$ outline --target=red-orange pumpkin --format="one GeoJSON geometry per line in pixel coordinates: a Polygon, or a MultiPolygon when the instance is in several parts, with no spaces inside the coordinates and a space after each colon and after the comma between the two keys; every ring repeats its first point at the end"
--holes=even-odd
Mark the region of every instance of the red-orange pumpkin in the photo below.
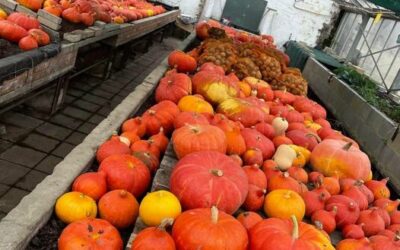
{"type": "Polygon", "coordinates": [[[315,102],[305,97],[299,97],[294,101],[293,106],[297,111],[302,112],[307,112],[311,113],[313,119],[316,120],[322,118],[322,119],[326,119],[327,113],[325,109],[322,106],[315,102]]]}
{"type": "Polygon", "coordinates": [[[165,133],[168,134],[173,130],[173,124],[175,119],[180,112],[176,104],[170,101],[166,100],[167,101],[162,101],[157,104],[153,106],[144,113],[142,117],[142,121],[146,126],[146,132],[149,136],[156,134],[163,128],[165,133]]]}
{"type": "Polygon", "coordinates": [[[158,134],[156,134],[150,137],[149,140],[152,144],[159,148],[160,153],[164,153],[167,148],[169,141],[168,137],[164,134],[164,130],[165,129],[161,128],[158,134]]]}
{"type": "Polygon", "coordinates": [[[247,231],[248,231],[259,222],[261,222],[263,219],[258,213],[250,211],[246,211],[246,212],[241,213],[237,216],[237,220],[244,226],[247,231]]]}
{"type": "Polygon", "coordinates": [[[273,155],[275,151],[275,147],[271,140],[270,140],[256,130],[254,129],[246,128],[241,131],[241,133],[245,141],[247,148],[257,148],[261,150],[263,155],[264,160],[270,159],[273,155]]]}
{"type": "Polygon", "coordinates": [[[216,126],[208,125],[187,125],[174,131],[172,138],[172,144],[177,157],[179,159],[191,153],[201,151],[206,151],[211,150],[223,153],[226,153],[227,144],[225,135],[223,131],[216,126]]]}
{"type": "Polygon", "coordinates": [[[157,102],[165,100],[169,100],[176,103],[183,97],[187,95],[191,95],[192,91],[192,85],[190,77],[185,74],[181,73],[171,73],[161,79],[155,93],[155,98],[157,102]]]}
{"type": "Polygon", "coordinates": [[[271,140],[275,137],[275,131],[272,125],[265,122],[262,122],[255,125],[255,129],[266,137],[271,140]]]}
{"type": "Polygon", "coordinates": [[[336,222],[338,228],[341,228],[349,224],[355,224],[359,216],[360,212],[358,205],[355,201],[343,195],[335,195],[327,199],[325,209],[328,211],[337,210],[335,218],[336,222]]]}
{"type": "Polygon", "coordinates": [[[101,163],[99,168],[99,172],[104,172],[106,176],[107,183],[110,190],[119,189],[123,189],[128,191],[133,194],[137,198],[144,194],[148,187],[151,181],[150,172],[146,165],[142,161],[135,157],[130,155],[114,155],[107,158],[101,163]]]}
{"type": "Polygon", "coordinates": [[[257,148],[250,148],[244,152],[242,157],[245,165],[256,165],[261,166],[263,163],[263,156],[261,150],[260,150],[257,148]]]}
{"type": "Polygon", "coordinates": [[[227,145],[227,154],[234,154],[241,155],[245,152],[246,148],[246,145],[244,139],[241,134],[240,131],[240,124],[236,122],[234,122],[230,120],[223,115],[219,114],[217,114],[214,118],[211,123],[221,129],[225,134],[227,145]]]}
{"type": "Polygon", "coordinates": [[[125,228],[131,225],[135,222],[138,215],[139,205],[137,201],[133,195],[125,190],[113,190],[103,195],[98,204],[99,214],[101,218],[106,220],[118,228],[125,228]]]}
{"type": "Polygon", "coordinates": [[[266,190],[267,189],[263,189],[255,185],[251,184],[249,184],[249,190],[245,201],[243,205],[244,209],[248,211],[257,211],[261,209],[263,207],[265,198],[266,190]]]}
{"type": "Polygon", "coordinates": [[[364,238],[360,239],[346,239],[339,242],[336,247],[337,250],[373,250],[369,241],[367,238],[364,238]]]}
{"type": "Polygon", "coordinates": [[[166,250],[175,250],[176,248],[173,238],[170,235],[166,230],[166,227],[172,225],[173,219],[165,219],[160,226],[156,227],[150,227],[146,228],[138,233],[134,240],[132,244],[131,250],[151,250],[155,249],[166,250]]]}
{"type": "Polygon", "coordinates": [[[155,173],[159,166],[159,159],[151,153],[142,151],[134,151],[132,154],[132,155],[140,160],[148,167],[151,174],[155,174],[155,173]]]}
{"type": "Polygon", "coordinates": [[[123,242],[117,229],[113,226],[107,221],[102,219],[87,218],[82,220],[77,221],[70,224],[63,230],[58,240],[58,250],[93,249],[123,249],[123,242]]]}
{"type": "Polygon", "coordinates": [[[180,160],[173,170],[170,180],[170,189],[178,198],[185,209],[216,206],[221,210],[231,214],[235,212],[244,202],[248,192],[248,179],[245,173],[239,165],[229,157],[221,153],[213,151],[202,151],[190,154],[180,160]]]}
{"type": "Polygon", "coordinates": [[[207,118],[202,114],[195,112],[187,111],[185,112],[181,112],[176,118],[174,122],[174,126],[176,130],[177,129],[184,126],[185,125],[197,125],[195,124],[205,125],[209,124],[209,122],[207,118]]]}
{"type": "Polygon", "coordinates": [[[132,152],[129,148],[125,143],[121,142],[119,136],[113,135],[110,139],[102,144],[98,149],[96,155],[97,160],[99,163],[103,161],[106,158],[113,155],[129,154],[132,152]]]}
{"type": "Polygon", "coordinates": [[[175,68],[180,72],[187,73],[185,72],[190,72],[194,71],[197,67],[197,63],[195,59],[189,55],[181,51],[175,51],[171,52],[168,58],[168,62],[169,66],[175,68]]]}
{"type": "Polygon", "coordinates": [[[44,46],[49,44],[50,42],[50,38],[48,34],[42,30],[38,29],[31,29],[28,31],[31,36],[34,37],[37,42],[39,46],[44,46]]]}
{"type": "Polygon", "coordinates": [[[215,250],[246,250],[248,246],[248,238],[246,230],[235,218],[214,207],[212,209],[208,208],[201,208],[185,211],[177,218],[173,226],[172,233],[177,249],[187,250],[192,249],[215,250]]]}
{"type": "Polygon", "coordinates": [[[24,13],[16,12],[14,12],[8,16],[7,20],[16,24],[20,26],[26,30],[37,29],[39,29],[40,25],[39,21],[35,18],[24,13]]]}
{"type": "Polygon", "coordinates": [[[153,144],[154,143],[150,140],[139,140],[132,144],[130,148],[131,148],[132,152],[137,151],[147,152],[153,155],[159,159],[160,155],[160,148],[153,144]]]}
{"type": "Polygon", "coordinates": [[[107,192],[107,185],[105,177],[102,173],[94,172],[88,172],[90,173],[85,173],[77,177],[74,182],[72,186],[72,191],[75,191],[80,192],[92,198],[97,201],[98,200],[107,192]]]}
{"type": "Polygon", "coordinates": [[[320,141],[320,139],[316,134],[303,130],[291,130],[286,133],[286,135],[293,143],[294,144],[301,146],[308,149],[308,150],[312,151],[320,141]]]}
{"type": "Polygon", "coordinates": [[[238,121],[242,123],[246,127],[250,127],[255,125],[265,120],[266,114],[262,109],[252,103],[248,100],[241,99],[237,98],[230,98],[221,103],[218,107],[216,111],[225,115],[230,119],[234,121],[238,121]]]}
{"type": "Polygon", "coordinates": [[[38,44],[35,38],[29,35],[25,37],[24,37],[19,41],[18,45],[21,50],[26,51],[27,51],[38,48],[38,44]]]}
{"type": "Polygon", "coordinates": [[[290,175],[286,172],[280,173],[271,177],[268,181],[268,190],[269,192],[274,190],[281,189],[288,189],[293,191],[297,193],[300,193],[300,186],[298,182],[298,181],[289,176],[290,175]]]}
{"type": "Polygon", "coordinates": [[[327,139],[316,146],[312,152],[310,161],[313,169],[322,173],[326,176],[336,176],[340,178],[350,178],[363,180],[367,180],[369,177],[371,169],[371,164],[367,155],[358,149],[351,146],[353,144],[335,140],[327,139]]]}
{"type": "Polygon", "coordinates": [[[7,20],[0,20],[0,37],[12,42],[19,42],[22,38],[27,36],[29,34],[28,33],[25,29],[14,23],[7,20]]]}
{"type": "Polygon", "coordinates": [[[122,132],[134,132],[139,137],[143,137],[146,133],[146,124],[144,124],[141,117],[137,117],[126,120],[121,126],[122,132]]]}

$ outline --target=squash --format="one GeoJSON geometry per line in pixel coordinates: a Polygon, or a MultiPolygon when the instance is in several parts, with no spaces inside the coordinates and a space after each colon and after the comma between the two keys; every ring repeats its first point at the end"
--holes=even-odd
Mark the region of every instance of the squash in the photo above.
{"type": "Polygon", "coordinates": [[[202,151],[189,154],[180,160],[173,169],[170,179],[170,189],[179,199],[184,209],[189,209],[205,207],[210,207],[215,205],[221,210],[227,213],[232,214],[242,205],[246,198],[248,191],[248,179],[244,171],[236,162],[229,157],[219,152],[213,151],[202,151]]]}
{"type": "Polygon", "coordinates": [[[300,195],[295,192],[291,190],[285,189],[280,189],[269,192],[265,198],[264,208],[264,212],[270,217],[285,219],[291,218],[291,216],[295,216],[298,221],[302,220],[305,214],[305,204],[303,200],[300,195]]]}
{"type": "Polygon", "coordinates": [[[58,240],[58,249],[61,250],[89,249],[123,249],[123,242],[119,233],[118,230],[107,221],[102,219],[87,218],[88,219],[79,220],[68,225],[62,232],[58,240]]]}
{"type": "Polygon", "coordinates": [[[18,45],[21,50],[26,51],[27,51],[38,48],[38,44],[35,38],[29,35],[25,37],[24,37],[19,41],[18,45]]]}
{"type": "Polygon", "coordinates": [[[293,161],[292,166],[299,167],[303,167],[309,162],[311,154],[311,152],[307,149],[303,147],[292,144],[291,143],[290,147],[296,151],[296,157],[293,161]]]}
{"type": "Polygon", "coordinates": [[[149,227],[144,229],[137,234],[132,244],[131,250],[150,250],[154,249],[171,250],[175,250],[176,248],[173,238],[170,235],[166,230],[166,226],[171,226],[173,222],[173,219],[166,219],[157,227],[149,227]]]}
{"type": "Polygon", "coordinates": [[[250,229],[249,234],[250,245],[249,249],[254,250],[289,250],[312,249],[331,250],[335,249],[326,235],[311,225],[299,221],[295,216],[291,216],[290,219],[269,218],[262,221],[250,229]]]}
{"type": "Polygon", "coordinates": [[[104,219],[108,221],[113,225],[118,228],[127,228],[135,222],[138,215],[139,205],[137,201],[134,196],[125,190],[113,190],[103,195],[99,201],[98,205],[100,218],[104,219]]]}
{"type": "Polygon", "coordinates": [[[147,166],[149,170],[152,175],[156,173],[157,169],[159,168],[159,164],[160,164],[159,160],[156,156],[149,152],[141,151],[135,151],[131,154],[135,157],[140,160],[147,166]]]}
{"type": "Polygon", "coordinates": [[[172,237],[174,238],[177,249],[193,249],[216,250],[246,250],[248,246],[248,238],[246,230],[241,224],[240,222],[230,215],[218,210],[214,205],[212,208],[199,208],[186,211],[177,218],[172,229],[172,237]]]}
{"type": "Polygon", "coordinates": [[[180,112],[176,104],[170,101],[166,100],[160,102],[149,109],[142,115],[142,121],[146,127],[146,134],[150,136],[154,135],[158,133],[162,127],[167,135],[173,130],[173,124],[175,119],[180,112]]]}
{"type": "Polygon", "coordinates": [[[174,50],[176,51],[171,52],[168,58],[168,63],[170,67],[175,68],[180,72],[181,72],[185,73],[194,71],[197,67],[197,63],[195,59],[192,57],[181,51],[180,51],[174,50]]]}
{"type": "Polygon", "coordinates": [[[345,239],[339,242],[336,247],[336,250],[374,250],[371,246],[371,245],[368,239],[367,238],[364,238],[360,239],[345,239]]]}
{"type": "Polygon", "coordinates": [[[218,113],[224,114],[230,119],[234,121],[238,121],[242,123],[246,127],[250,127],[256,125],[256,124],[264,121],[266,115],[264,111],[260,108],[247,100],[236,98],[230,98],[220,103],[217,109],[218,113]]]}
{"type": "Polygon", "coordinates": [[[3,38],[11,42],[16,42],[17,44],[20,40],[28,35],[28,33],[25,29],[14,23],[7,20],[0,20],[0,38],[3,38]]]}
{"type": "Polygon", "coordinates": [[[55,212],[58,218],[65,223],[72,223],[72,222],[87,218],[95,218],[97,214],[97,208],[96,203],[91,197],[87,196],[82,193],[78,192],[68,192],[59,197],[56,202],[55,208],[55,212]]]}
{"type": "Polygon", "coordinates": [[[335,218],[336,222],[338,228],[342,228],[347,225],[350,224],[355,224],[359,216],[360,212],[358,205],[355,201],[343,195],[335,195],[331,197],[326,201],[325,209],[328,211],[337,210],[335,218]]]}
{"type": "Polygon", "coordinates": [[[0,9],[0,20],[6,20],[8,15],[7,14],[1,7],[0,9]]]}
{"type": "Polygon", "coordinates": [[[272,121],[272,125],[273,127],[275,132],[275,136],[282,135],[284,134],[288,127],[288,121],[285,119],[281,117],[277,117],[272,121]]]}
{"type": "Polygon", "coordinates": [[[179,106],[180,111],[184,112],[185,111],[201,113],[214,114],[214,110],[211,104],[204,100],[204,99],[197,95],[189,95],[180,99],[178,103],[178,108],[179,106]]]}
{"type": "Polygon", "coordinates": [[[257,148],[250,148],[244,152],[242,158],[245,165],[256,165],[261,166],[263,163],[263,156],[261,150],[257,148]]]}
{"type": "Polygon", "coordinates": [[[165,135],[164,130],[162,127],[158,133],[159,134],[152,135],[149,139],[149,140],[152,144],[158,148],[160,153],[164,153],[168,147],[169,141],[168,137],[165,135]]]}
{"type": "Polygon", "coordinates": [[[165,219],[176,219],[181,213],[181,206],[179,201],[177,197],[173,193],[163,190],[153,192],[149,193],[145,196],[140,204],[139,211],[139,216],[144,223],[149,226],[157,226],[162,224],[165,219]]]}
{"type": "Polygon", "coordinates": [[[227,145],[226,138],[224,132],[216,126],[208,125],[187,125],[174,131],[172,138],[172,144],[176,155],[178,159],[180,159],[189,154],[195,152],[202,151],[206,151],[210,150],[220,152],[226,154],[227,145]]]}
{"type": "Polygon", "coordinates": [[[24,13],[16,12],[14,12],[7,17],[7,20],[16,24],[20,26],[26,30],[37,29],[41,28],[40,27],[40,24],[38,20],[35,18],[24,13]]]}
{"type": "Polygon", "coordinates": [[[96,158],[99,163],[100,163],[105,159],[110,156],[117,155],[126,154],[130,154],[131,152],[130,148],[124,143],[120,140],[119,136],[115,135],[113,135],[109,140],[100,145],[96,153],[96,158]]]}
{"type": "Polygon", "coordinates": [[[243,225],[248,232],[249,232],[249,230],[259,222],[261,222],[263,219],[258,213],[250,211],[240,213],[237,217],[237,220],[243,225]]]}
{"type": "Polygon", "coordinates": [[[44,0],[17,0],[17,2],[23,6],[28,8],[36,12],[37,11],[42,7],[43,1],[44,0]]]}
{"type": "Polygon", "coordinates": [[[285,144],[283,144],[278,147],[272,159],[276,162],[278,166],[281,171],[285,171],[289,169],[293,164],[294,159],[296,159],[297,155],[295,150],[290,146],[285,144]]]}
{"type": "Polygon", "coordinates": [[[154,144],[153,141],[149,140],[141,140],[134,142],[130,147],[131,151],[134,152],[136,151],[147,152],[153,155],[157,158],[159,159],[161,154],[160,151],[159,147],[154,144]]]}
{"type": "Polygon", "coordinates": [[[280,171],[276,174],[275,174],[268,179],[268,191],[272,191],[278,189],[289,189],[295,192],[300,193],[301,189],[300,190],[301,187],[298,181],[291,177],[290,176],[288,172],[280,172],[280,171]]]}
{"type": "Polygon", "coordinates": [[[39,46],[44,46],[50,44],[50,38],[48,34],[42,30],[40,29],[31,29],[27,32],[33,37],[34,37],[37,42],[39,46]]]}
{"type": "Polygon", "coordinates": [[[107,191],[107,186],[105,177],[102,173],[94,172],[88,172],[90,173],[86,173],[82,174],[75,179],[72,186],[72,191],[79,192],[80,192],[92,198],[96,201],[100,199],[107,191]]]}
{"type": "Polygon", "coordinates": [[[365,182],[365,186],[373,193],[375,201],[376,200],[382,198],[390,198],[390,191],[388,187],[387,188],[387,183],[389,179],[390,178],[384,178],[386,179],[378,180],[372,180],[365,182]]]}
{"type": "Polygon", "coordinates": [[[241,130],[241,133],[245,141],[247,149],[253,148],[257,148],[261,150],[263,156],[263,160],[265,160],[269,159],[273,156],[275,151],[275,147],[271,140],[270,140],[256,130],[254,129],[246,128],[241,130]]]}
{"type": "Polygon", "coordinates": [[[192,91],[192,83],[190,77],[185,74],[181,73],[173,73],[169,74],[161,79],[157,88],[155,92],[155,98],[157,103],[164,100],[169,100],[177,104],[181,98],[188,95],[191,95],[192,91]]]}
{"type": "Polygon", "coordinates": [[[177,129],[182,127],[186,125],[199,125],[197,124],[204,125],[208,125],[209,123],[208,119],[202,114],[194,112],[188,111],[184,111],[186,112],[181,112],[176,118],[174,122],[174,128],[177,129]]]}
{"type": "Polygon", "coordinates": [[[146,126],[143,122],[141,117],[137,117],[126,120],[124,123],[123,123],[121,128],[122,132],[130,132],[134,133],[139,137],[143,137],[146,133],[146,126]]]}
{"type": "Polygon", "coordinates": [[[312,152],[311,157],[311,164],[314,170],[321,172],[326,176],[336,176],[340,178],[350,178],[362,180],[366,180],[368,177],[371,170],[371,164],[367,155],[358,149],[352,146],[352,144],[336,140],[327,139],[316,146],[312,152]]]}

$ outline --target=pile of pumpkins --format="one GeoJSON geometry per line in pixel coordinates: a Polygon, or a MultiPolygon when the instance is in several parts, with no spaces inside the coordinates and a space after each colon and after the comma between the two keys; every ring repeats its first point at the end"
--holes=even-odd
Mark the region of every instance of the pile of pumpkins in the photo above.
{"type": "Polygon", "coordinates": [[[48,45],[51,41],[49,35],[44,31],[40,28],[40,24],[38,20],[31,16],[24,13],[16,12],[12,13],[9,15],[2,9],[0,7],[0,38],[4,39],[10,42],[17,43],[20,49],[25,51],[30,50],[43,46],[48,45]]]}
{"type": "Polygon", "coordinates": [[[222,68],[211,63],[197,67],[196,61],[183,51],[173,51],[168,60],[171,68],[160,81],[155,93],[156,104],[139,116],[129,119],[122,124],[120,136],[116,134],[98,148],[96,157],[99,164],[98,172],[85,173],[76,178],[72,186],[72,191],[63,195],[57,200],[55,211],[58,217],[68,225],[59,237],[59,250],[83,248],[92,249],[122,249],[122,240],[117,230],[133,225],[138,217],[149,227],[138,234],[132,243],[132,250],[159,249],[214,249],[251,250],[300,249],[335,249],[328,235],[337,230],[341,230],[343,238],[335,247],[340,250],[364,250],[399,249],[400,213],[397,209],[399,201],[390,199],[390,191],[386,185],[387,180],[372,180],[371,162],[354,140],[333,129],[327,119],[326,110],[314,101],[282,91],[273,91],[267,82],[249,77],[240,81],[232,74],[226,75],[222,68]],[[169,178],[170,189],[146,194],[169,142],[169,137],[178,160],[169,178]]]}

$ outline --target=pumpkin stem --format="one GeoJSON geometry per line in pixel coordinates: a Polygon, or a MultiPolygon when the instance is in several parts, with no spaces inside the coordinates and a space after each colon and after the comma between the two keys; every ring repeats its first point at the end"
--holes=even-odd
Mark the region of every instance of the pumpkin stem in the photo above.
{"type": "Polygon", "coordinates": [[[299,238],[299,227],[298,222],[296,216],[292,215],[291,214],[291,218],[293,225],[292,238],[296,240],[297,239],[299,238]]]}
{"type": "Polygon", "coordinates": [[[211,209],[211,220],[213,224],[216,224],[218,221],[218,214],[219,212],[217,207],[216,206],[212,206],[211,209]]]}
{"type": "Polygon", "coordinates": [[[314,226],[315,225],[317,229],[322,230],[323,230],[323,224],[319,221],[318,220],[314,222],[314,226]]]}
{"type": "Polygon", "coordinates": [[[160,226],[159,224],[158,229],[162,231],[166,231],[166,228],[170,226],[172,226],[172,225],[174,221],[174,219],[172,218],[166,218],[162,220],[160,226]]]}
{"type": "Polygon", "coordinates": [[[210,173],[214,175],[214,176],[221,177],[223,176],[223,171],[219,169],[212,169],[211,168],[210,173]]]}
{"type": "Polygon", "coordinates": [[[345,145],[344,145],[342,149],[346,151],[348,151],[351,147],[353,144],[354,143],[350,142],[348,143],[345,145]]]}

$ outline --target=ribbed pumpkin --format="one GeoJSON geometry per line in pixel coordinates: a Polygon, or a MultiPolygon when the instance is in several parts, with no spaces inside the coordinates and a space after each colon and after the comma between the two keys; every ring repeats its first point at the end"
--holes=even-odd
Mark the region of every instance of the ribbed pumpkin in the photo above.
{"type": "Polygon", "coordinates": [[[351,143],[347,143],[342,141],[327,139],[316,146],[312,152],[311,157],[311,164],[314,170],[316,170],[322,173],[326,176],[336,176],[340,178],[350,178],[362,180],[367,180],[371,170],[371,164],[367,155],[358,149],[351,146],[351,143]]]}
{"type": "Polygon", "coordinates": [[[174,126],[176,130],[177,129],[184,126],[185,125],[197,125],[195,124],[205,125],[209,124],[209,122],[207,118],[203,115],[199,113],[194,112],[190,112],[186,111],[187,112],[181,112],[177,117],[174,122],[174,126]]]}
{"type": "Polygon", "coordinates": [[[210,207],[215,205],[221,210],[231,214],[235,212],[244,202],[248,192],[248,179],[245,173],[237,163],[229,157],[221,153],[214,151],[203,151],[190,154],[180,160],[173,170],[170,180],[170,186],[171,192],[175,194],[181,202],[184,209],[188,209],[204,207],[210,207]]]}
{"type": "Polygon", "coordinates": [[[138,151],[147,152],[153,155],[158,158],[160,157],[160,149],[150,140],[141,140],[134,142],[130,147],[130,148],[132,151],[133,152],[138,151]]]}
{"type": "Polygon", "coordinates": [[[42,30],[40,29],[30,29],[28,32],[37,42],[39,46],[44,46],[49,44],[50,42],[50,38],[48,34],[42,30]]]}
{"type": "Polygon", "coordinates": [[[147,189],[151,181],[150,171],[144,163],[139,159],[133,156],[129,155],[115,155],[107,158],[100,164],[99,168],[99,172],[103,172],[105,173],[108,186],[109,190],[119,189],[123,189],[128,191],[136,197],[141,197],[147,189]]]}
{"type": "Polygon", "coordinates": [[[98,149],[96,153],[96,157],[98,162],[100,163],[105,159],[110,156],[115,155],[128,154],[132,153],[130,149],[125,143],[121,142],[119,136],[113,135],[110,139],[102,144],[98,149]]]}
{"type": "Polygon", "coordinates": [[[139,209],[139,205],[137,201],[133,195],[125,190],[120,189],[111,191],[102,196],[98,203],[99,213],[100,217],[108,221],[116,227],[119,228],[125,228],[131,225],[135,222],[138,215],[139,209]]]}
{"type": "Polygon", "coordinates": [[[257,148],[261,150],[263,157],[264,160],[270,159],[273,155],[275,152],[275,147],[271,140],[270,140],[255,129],[246,128],[241,130],[241,133],[245,141],[247,149],[253,148],[257,148]]]}
{"type": "Polygon", "coordinates": [[[28,33],[25,29],[14,23],[10,21],[6,20],[0,20],[0,37],[5,39],[11,42],[16,42],[17,44],[20,40],[28,35],[28,33]]]}
{"type": "Polygon", "coordinates": [[[220,152],[225,154],[227,146],[226,138],[224,132],[216,126],[208,125],[186,125],[174,131],[172,138],[172,142],[174,150],[178,159],[180,159],[186,155],[194,152],[211,150],[220,152]]]}
{"type": "Polygon", "coordinates": [[[175,68],[180,72],[187,73],[185,72],[190,72],[194,71],[197,67],[197,63],[195,59],[189,55],[181,51],[175,51],[171,52],[168,58],[168,63],[170,67],[175,68]]]}
{"type": "Polygon", "coordinates": [[[265,120],[265,112],[250,102],[249,101],[237,98],[229,98],[223,102],[218,106],[217,111],[225,115],[232,120],[241,122],[245,127],[250,127],[265,120]]]}
{"type": "Polygon", "coordinates": [[[82,193],[78,192],[68,192],[59,197],[56,202],[55,209],[56,214],[59,219],[65,223],[69,223],[83,219],[88,218],[95,218],[97,213],[97,206],[95,201],[91,197],[87,196],[82,193]]]}
{"type": "Polygon", "coordinates": [[[314,249],[333,250],[335,249],[328,238],[320,231],[313,226],[302,222],[298,222],[295,216],[291,216],[291,219],[284,219],[272,218],[266,219],[251,228],[249,232],[250,246],[250,250],[301,250],[314,249]]]}
{"type": "Polygon", "coordinates": [[[155,173],[159,166],[159,159],[151,153],[143,151],[135,151],[131,154],[135,157],[142,161],[148,168],[151,174],[155,174],[155,173]]]}
{"type": "Polygon", "coordinates": [[[240,129],[240,125],[230,120],[223,115],[219,114],[216,114],[212,122],[212,125],[214,125],[221,129],[225,134],[227,145],[227,154],[233,154],[242,155],[246,150],[246,145],[244,139],[241,134],[240,129]]]}
{"type": "Polygon", "coordinates": [[[146,228],[138,233],[134,240],[132,244],[131,250],[150,250],[154,249],[167,250],[174,250],[176,249],[174,241],[170,234],[166,231],[166,227],[172,225],[173,221],[172,219],[165,219],[162,224],[157,227],[150,227],[146,228]]]}
{"type": "Polygon", "coordinates": [[[97,219],[89,218],[74,222],[68,225],[62,232],[58,240],[58,249],[61,250],[89,249],[115,249],[115,250],[123,248],[123,242],[117,229],[113,226],[107,221],[102,219],[97,219]]]}
{"type": "Polygon", "coordinates": [[[179,216],[175,222],[172,229],[172,235],[175,241],[177,249],[186,250],[192,249],[215,250],[246,250],[248,246],[248,238],[246,230],[235,218],[214,207],[210,208],[200,208],[186,211],[179,216]]]}
{"type": "Polygon", "coordinates": [[[177,104],[181,98],[188,95],[192,94],[192,85],[190,77],[185,74],[181,73],[171,73],[161,79],[157,88],[155,92],[155,98],[157,102],[165,100],[169,100],[177,104]]]}
{"type": "Polygon", "coordinates": [[[146,126],[146,131],[147,135],[154,135],[159,132],[162,127],[167,135],[173,130],[173,123],[175,119],[180,112],[176,104],[170,101],[166,100],[160,102],[149,109],[144,113],[142,117],[142,121],[146,126]]]}
{"type": "Polygon", "coordinates": [[[295,192],[291,190],[285,189],[279,189],[271,192],[266,195],[264,206],[264,210],[268,217],[273,217],[277,218],[286,219],[290,218],[292,215],[296,216],[297,220],[300,221],[302,220],[305,214],[305,204],[303,200],[300,195],[295,192]]]}
{"type": "Polygon", "coordinates": [[[14,12],[7,17],[7,20],[16,24],[29,31],[29,30],[34,29],[39,29],[40,25],[39,21],[35,18],[24,13],[16,12],[14,12]]]}
{"type": "Polygon", "coordinates": [[[180,111],[184,112],[185,111],[189,111],[193,112],[200,113],[214,114],[214,111],[212,105],[206,101],[199,95],[191,95],[181,98],[181,99],[178,103],[178,108],[179,106],[180,111]]]}
{"type": "Polygon", "coordinates": [[[149,139],[150,142],[159,149],[160,153],[164,153],[167,148],[169,141],[168,137],[165,135],[164,130],[165,129],[161,128],[158,134],[152,135],[149,139]]]}
{"type": "Polygon", "coordinates": [[[98,200],[107,192],[107,186],[105,177],[102,173],[94,172],[88,172],[90,173],[86,173],[82,174],[76,178],[72,186],[72,191],[79,192],[80,192],[92,198],[97,201],[98,200]]]}
{"type": "Polygon", "coordinates": [[[237,217],[237,219],[246,229],[248,231],[259,222],[261,222],[263,219],[258,213],[250,211],[245,211],[247,212],[240,213],[237,217]]]}
{"type": "Polygon", "coordinates": [[[126,120],[121,126],[122,132],[134,132],[139,137],[143,137],[146,133],[146,126],[143,122],[141,117],[137,117],[126,120]]]}

